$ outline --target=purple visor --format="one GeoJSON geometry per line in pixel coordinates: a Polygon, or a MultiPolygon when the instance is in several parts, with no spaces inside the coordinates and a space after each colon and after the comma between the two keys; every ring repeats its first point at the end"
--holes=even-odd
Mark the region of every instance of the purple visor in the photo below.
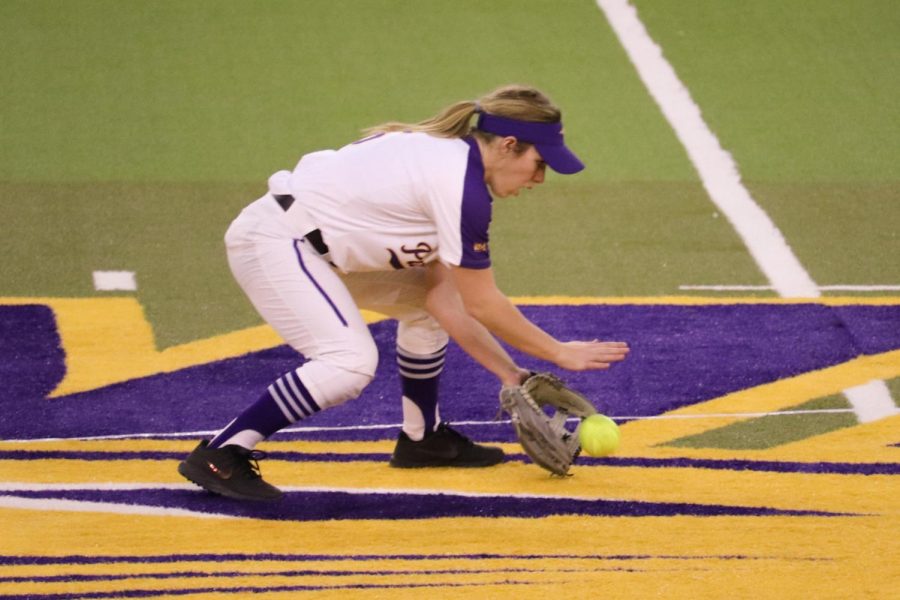
{"type": "Polygon", "coordinates": [[[544,162],[555,171],[562,174],[574,174],[584,169],[584,165],[572,151],[565,146],[561,122],[553,123],[518,120],[480,112],[477,124],[479,130],[501,136],[511,136],[516,138],[520,141],[533,144],[536,148],[544,162]]]}

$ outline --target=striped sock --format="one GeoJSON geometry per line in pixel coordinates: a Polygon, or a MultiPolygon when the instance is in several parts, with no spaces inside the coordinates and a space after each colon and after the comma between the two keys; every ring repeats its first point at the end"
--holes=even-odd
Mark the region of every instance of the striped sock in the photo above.
{"type": "Polygon", "coordinates": [[[444,365],[447,345],[434,353],[422,355],[410,353],[397,346],[397,357],[403,397],[403,431],[412,439],[416,441],[421,440],[427,432],[434,431],[440,420],[438,406],[438,391],[439,377],[444,365]]]}
{"type": "Polygon", "coordinates": [[[281,429],[295,422],[318,412],[320,408],[304,385],[295,371],[290,371],[277,379],[258,400],[215,436],[209,443],[208,448],[217,448],[227,445],[236,445],[251,449],[257,444],[281,429]]]}

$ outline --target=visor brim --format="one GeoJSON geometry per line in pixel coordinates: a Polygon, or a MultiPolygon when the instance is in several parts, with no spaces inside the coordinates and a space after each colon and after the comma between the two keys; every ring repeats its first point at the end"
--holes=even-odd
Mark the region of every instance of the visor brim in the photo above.
{"type": "Polygon", "coordinates": [[[543,161],[554,171],[561,174],[574,174],[583,170],[585,166],[579,158],[570,150],[564,145],[555,145],[537,143],[535,146],[543,161]]]}

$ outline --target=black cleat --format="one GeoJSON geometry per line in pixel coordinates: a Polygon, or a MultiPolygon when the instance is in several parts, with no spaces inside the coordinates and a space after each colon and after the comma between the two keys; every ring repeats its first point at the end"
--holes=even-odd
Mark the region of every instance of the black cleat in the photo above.
{"type": "Polygon", "coordinates": [[[446,423],[441,423],[436,430],[420,441],[412,441],[405,433],[401,431],[389,465],[398,468],[451,467],[488,467],[502,462],[504,458],[503,449],[475,444],[471,440],[454,430],[446,423]]]}
{"type": "Polygon", "coordinates": [[[233,445],[229,445],[216,449],[207,449],[208,441],[203,439],[199,444],[178,467],[179,473],[190,481],[212,493],[240,500],[267,501],[279,500],[284,496],[282,492],[262,479],[257,461],[265,457],[265,453],[233,445]]]}

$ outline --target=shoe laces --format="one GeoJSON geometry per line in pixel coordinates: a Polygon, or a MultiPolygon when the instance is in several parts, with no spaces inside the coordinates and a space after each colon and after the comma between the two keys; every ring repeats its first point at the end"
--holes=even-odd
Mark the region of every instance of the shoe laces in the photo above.
{"type": "Polygon", "coordinates": [[[452,428],[448,422],[441,422],[438,427],[436,433],[444,432],[450,436],[455,438],[461,442],[465,445],[473,445],[474,443],[469,438],[452,428]]]}
{"type": "Polygon", "coordinates": [[[267,453],[259,450],[250,450],[236,446],[234,453],[236,455],[238,468],[244,473],[248,475],[252,478],[261,478],[261,472],[258,461],[267,458],[267,453]]]}

